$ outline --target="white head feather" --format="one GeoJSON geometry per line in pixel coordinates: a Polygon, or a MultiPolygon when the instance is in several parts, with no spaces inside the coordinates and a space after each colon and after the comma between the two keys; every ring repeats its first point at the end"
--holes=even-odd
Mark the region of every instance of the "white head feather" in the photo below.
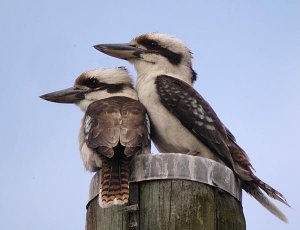
{"type": "Polygon", "coordinates": [[[175,64],[170,62],[167,57],[163,56],[158,52],[145,52],[141,53],[140,58],[134,59],[128,59],[134,66],[138,74],[138,82],[140,78],[145,78],[146,75],[147,78],[165,74],[182,80],[191,85],[195,79],[193,79],[192,58],[192,54],[188,47],[179,39],[170,35],[157,33],[147,33],[139,36],[133,39],[130,44],[142,49],[148,49],[142,43],[148,40],[156,42],[160,47],[171,52],[175,55],[180,56],[180,63],[175,64]]]}
{"type": "Polygon", "coordinates": [[[125,67],[118,67],[116,68],[99,68],[92,70],[90,70],[86,71],[79,76],[76,81],[76,83],[79,78],[95,78],[99,80],[100,82],[108,84],[131,84],[132,86],[132,81],[128,71],[125,67]]]}
{"type": "Polygon", "coordinates": [[[93,79],[93,78],[98,80],[98,82],[110,85],[114,85],[123,84],[124,86],[121,91],[115,92],[109,92],[105,89],[101,90],[97,90],[97,88],[85,94],[85,98],[77,103],[81,110],[86,111],[87,107],[93,102],[99,100],[111,97],[120,96],[128,97],[136,100],[138,99],[136,91],[133,89],[132,82],[130,75],[125,67],[120,67],[116,68],[100,68],[92,70],[87,71],[81,74],[76,80],[74,86],[81,89],[90,89],[83,84],[87,79],[93,79]]]}

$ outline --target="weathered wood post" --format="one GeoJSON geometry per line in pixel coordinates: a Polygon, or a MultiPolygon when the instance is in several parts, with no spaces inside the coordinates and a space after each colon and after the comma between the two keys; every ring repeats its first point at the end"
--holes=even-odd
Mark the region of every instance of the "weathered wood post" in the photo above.
{"type": "Polygon", "coordinates": [[[90,191],[90,201],[87,206],[87,215],[86,230],[125,230],[129,229],[150,230],[191,230],[195,229],[216,230],[244,230],[246,229],[241,202],[241,190],[239,182],[230,169],[214,161],[205,158],[180,154],[164,153],[166,154],[148,155],[139,155],[133,159],[131,167],[130,200],[128,206],[115,206],[105,209],[99,208],[97,195],[99,188],[99,176],[97,172],[91,182],[90,191]]]}

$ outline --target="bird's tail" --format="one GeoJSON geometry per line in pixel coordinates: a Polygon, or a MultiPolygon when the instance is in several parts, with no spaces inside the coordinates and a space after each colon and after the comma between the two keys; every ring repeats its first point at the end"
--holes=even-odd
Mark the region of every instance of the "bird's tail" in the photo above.
{"type": "Polygon", "coordinates": [[[99,203],[102,208],[106,208],[112,205],[120,205],[124,204],[128,202],[129,194],[129,176],[130,170],[129,165],[131,157],[127,157],[122,153],[120,154],[114,154],[112,158],[102,156],[102,164],[101,183],[101,187],[99,195],[99,203]]]}
{"type": "Polygon", "coordinates": [[[284,222],[288,222],[286,217],[268,198],[262,191],[262,190],[269,196],[281,202],[290,207],[285,198],[282,194],[255,176],[252,170],[254,170],[251,164],[247,155],[243,149],[236,144],[234,139],[232,139],[228,146],[232,155],[233,159],[236,164],[233,167],[235,172],[242,182],[242,186],[244,190],[255,198],[259,202],[268,210],[273,214],[284,222]]]}
{"type": "Polygon", "coordinates": [[[259,179],[259,178],[255,177],[253,181],[244,181],[243,184],[243,189],[248,193],[251,195],[269,211],[277,217],[283,221],[287,223],[288,221],[287,217],[267,198],[261,190],[265,192],[271,197],[285,204],[290,207],[290,206],[287,202],[284,196],[276,190],[264,182],[259,179]]]}

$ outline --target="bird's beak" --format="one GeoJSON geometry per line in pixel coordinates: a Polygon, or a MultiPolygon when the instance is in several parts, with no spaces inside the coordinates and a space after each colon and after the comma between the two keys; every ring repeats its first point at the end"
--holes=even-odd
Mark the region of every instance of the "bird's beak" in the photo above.
{"type": "Polygon", "coordinates": [[[48,101],[52,102],[61,103],[75,103],[85,98],[85,96],[84,96],[87,91],[88,90],[84,90],[73,87],[58,91],[56,91],[51,93],[45,94],[39,97],[41,98],[48,101]]]}
{"type": "Polygon", "coordinates": [[[146,50],[138,48],[134,46],[129,43],[125,43],[123,44],[103,44],[95,45],[94,48],[108,55],[118,58],[128,60],[128,59],[132,59],[139,58],[141,53],[146,50]]]}

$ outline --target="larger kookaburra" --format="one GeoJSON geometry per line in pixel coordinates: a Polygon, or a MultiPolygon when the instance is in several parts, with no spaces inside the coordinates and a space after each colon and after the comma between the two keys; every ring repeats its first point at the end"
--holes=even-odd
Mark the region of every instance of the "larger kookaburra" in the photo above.
{"type": "Polygon", "coordinates": [[[90,171],[96,171],[102,167],[101,178],[101,184],[99,202],[101,207],[108,207],[114,204],[123,204],[128,202],[129,192],[129,163],[133,156],[137,154],[150,152],[149,124],[144,106],[137,99],[137,94],[132,85],[130,76],[125,68],[121,67],[116,69],[105,68],[84,72],[75,81],[74,87],[59,91],[43,95],[40,97],[46,100],[59,103],[76,103],[85,113],[81,125],[79,138],[81,155],[85,168],[90,171]]]}
{"type": "Polygon", "coordinates": [[[193,83],[196,79],[196,74],[192,67],[192,56],[191,52],[183,42],[178,39],[168,35],[156,33],[148,33],[134,38],[130,43],[122,44],[104,44],[96,45],[95,48],[100,51],[111,56],[127,60],[134,65],[137,72],[137,88],[139,99],[146,108],[149,115],[153,129],[152,136],[154,142],[159,151],[167,152],[193,154],[209,158],[223,163],[230,167],[241,180],[243,189],[254,197],[271,212],[286,223],[287,219],[282,212],[271,203],[261,190],[265,191],[269,196],[282,202],[287,205],[289,205],[283,195],[262,181],[254,175],[249,159],[241,147],[238,146],[234,137],[221,121],[211,107],[205,100],[193,87],[193,83]]]}

